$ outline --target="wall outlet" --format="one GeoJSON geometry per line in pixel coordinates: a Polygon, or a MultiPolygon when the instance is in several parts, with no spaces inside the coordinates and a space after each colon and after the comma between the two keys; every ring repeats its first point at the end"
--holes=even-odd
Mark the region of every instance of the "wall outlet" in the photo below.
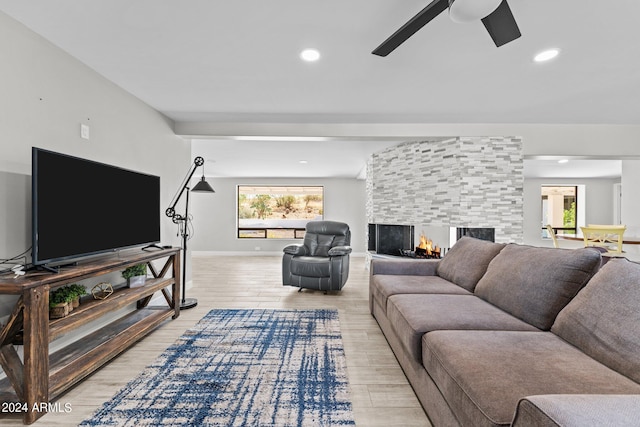
{"type": "Polygon", "coordinates": [[[80,127],[80,134],[81,138],[89,140],[90,136],[90,130],[89,126],[85,124],[81,124],[80,127]]]}

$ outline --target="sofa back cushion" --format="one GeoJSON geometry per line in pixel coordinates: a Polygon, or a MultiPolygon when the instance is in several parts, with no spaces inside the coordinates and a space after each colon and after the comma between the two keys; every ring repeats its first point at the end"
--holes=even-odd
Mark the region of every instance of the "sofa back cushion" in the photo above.
{"type": "Polygon", "coordinates": [[[584,248],[574,250],[536,247],[513,244],[508,244],[490,263],[486,273],[478,283],[475,289],[476,295],[534,326],[544,330],[550,329],[557,315],[598,270],[601,262],[600,253],[592,249],[584,248]]]}
{"type": "Polygon", "coordinates": [[[553,332],[588,355],[614,370],[640,383],[640,265],[624,259],[613,259],[605,264],[586,286],[559,314],[552,328],[553,332]]]}
{"type": "Polygon", "coordinates": [[[485,273],[491,260],[504,248],[505,244],[491,242],[474,238],[464,236],[456,242],[443,258],[438,265],[437,272],[438,276],[458,285],[471,292],[473,292],[476,285],[480,279],[485,273]]]}

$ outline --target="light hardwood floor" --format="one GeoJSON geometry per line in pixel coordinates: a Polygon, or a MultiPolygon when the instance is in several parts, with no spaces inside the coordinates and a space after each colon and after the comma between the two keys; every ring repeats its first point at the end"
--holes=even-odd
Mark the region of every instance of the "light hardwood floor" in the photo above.
{"type": "MultiPolygon", "coordinates": [[[[187,296],[198,298],[198,307],[183,311],[178,319],[168,322],[57,400],[62,405],[69,403],[72,411],[48,414],[32,425],[41,426],[74,426],[90,415],[129,381],[135,377],[186,330],[192,326],[212,308],[338,308],[347,362],[352,401],[357,425],[362,427],[391,426],[431,426],[378,326],[370,314],[368,306],[368,272],[365,267],[364,258],[352,257],[349,280],[341,293],[327,294],[306,290],[299,293],[296,288],[281,286],[281,256],[194,256],[192,261],[193,273],[193,287],[187,290],[187,296]]],[[[20,419],[0,417],[0,425],[9,427],[22,425],[20,419]]]]}

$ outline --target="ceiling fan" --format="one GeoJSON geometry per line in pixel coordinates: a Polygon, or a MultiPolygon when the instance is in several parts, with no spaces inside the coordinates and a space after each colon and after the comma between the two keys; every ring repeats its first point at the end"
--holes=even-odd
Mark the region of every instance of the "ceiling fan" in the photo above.
{"type": "Polygon", "coordinates": [[[386,56],[394,50],[420,29],[448,8],[451,19],[457,22],[470,22],[480,19],[483,23],[497,47],[499,47],[520,37],[521,33],[506,0],[434,0],[376,48],[372,53],[379,56],[386,56]]]}

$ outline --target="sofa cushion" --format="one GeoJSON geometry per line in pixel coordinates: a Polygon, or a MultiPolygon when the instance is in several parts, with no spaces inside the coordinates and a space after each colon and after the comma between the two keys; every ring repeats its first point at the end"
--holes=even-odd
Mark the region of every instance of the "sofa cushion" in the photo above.
{"type": "Polygon", "coordinates": [[[478,283],[475,290],[475,294],[519,318],[543,330],[550,329],[557,315],[598,270],[601,260],[600,254],[596,251],[586,248],[572,250],[568,249],[544,248],[513,244],[508,244],[490,263],[486,273],[478,283]]]}
{"type": "Polygon", "coordinates": [[[386,275],[392,275],[435,276],[440,259],[421,259],[406,257],[397,257],[393,259],[385,259],[375,258],[371,260],[370,271],[372,276],[377,274],[386,275]]]}
{"type": "Polygon", "coordinates": [[[516,427],[528,427],[533,426],[548,427],[590,427],[613,426],[637,426],[640,422],[640,395],[603,395],[581,394],[579,395],[547,395],[531,396],[520,400],[512,425],[516,427]]]}
{"type": "Polygon", "coordinates": [[[422,336],[427,332],[438,330],[502,330],[539,331],[536,328],[510,315],[473,295],[460,295],[415,294],[411,295],[391,295],[388,300],[387,315],[392,327],[408,353],[420,364],[422,359],[422,336]]]}
{"type": "Polygon", "coordinates": [[[553,332],[604,364],[640,383],[640,265],[624,259],[613,259],[606,264],[577,296],[561,311],[552,328],[553,332]]]}
{"type": "Polygon", "coordinates": [[[640,385],[605,366],[550,332],[476,331],[436,331],[423,335],[423,364],[462,425],[479,426],[509,425],[519,400],[527,396],[549,394],[640,394],[640,385]]]}
{"type": "Polygon", "coordinates": [[[496,243],[464,236],[455,243],[442,259],[437,268],[437,274],[441,277],[454,283],[472,292],[480,279],[484,275],[491,260],[504,248],[504,244],[496,243]]]}
{"type": "Polygon", "coordinates": [[[437,276],[416,276],[394,275],[373,275],[370,280],[370,289],[372,297],[376,299],[386,314],[387,302],[388,298],[392,295],[401,294],[447,294],[470,295],[472,294],[463,288],[437,276]]]}

